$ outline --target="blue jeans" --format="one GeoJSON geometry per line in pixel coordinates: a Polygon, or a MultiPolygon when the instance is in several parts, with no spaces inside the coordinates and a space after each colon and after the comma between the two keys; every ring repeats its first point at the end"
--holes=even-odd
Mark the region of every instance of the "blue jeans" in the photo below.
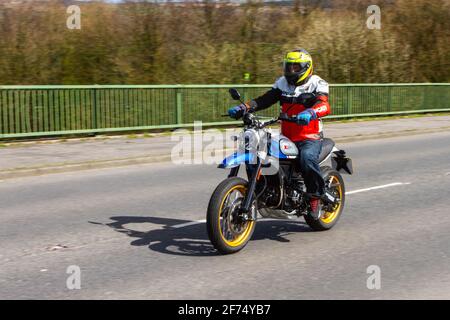
{"type": "Polygon", "coordinates": [[[324,191],[324,186],[325,184],[320,171],[319,162],[319,156],[322,149],[322,140],[306,140],[302,141],[294,142],[299,150],[299,157],[297,158],[299,162],[301,172],[306,186],[307,192],[313,195],[318,196],[323,195],[324,191]]]}

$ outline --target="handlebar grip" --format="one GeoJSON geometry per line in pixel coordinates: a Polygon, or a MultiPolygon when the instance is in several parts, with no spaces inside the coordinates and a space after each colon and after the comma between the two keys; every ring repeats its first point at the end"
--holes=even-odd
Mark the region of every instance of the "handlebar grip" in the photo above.
{"type": "Polygon", "coordinates": [[[279,120],[290,122],[295,122],[296,124],[297,120],[296,117],[290,117],[285,114],[281,114],[279,118],[279,120]]]}

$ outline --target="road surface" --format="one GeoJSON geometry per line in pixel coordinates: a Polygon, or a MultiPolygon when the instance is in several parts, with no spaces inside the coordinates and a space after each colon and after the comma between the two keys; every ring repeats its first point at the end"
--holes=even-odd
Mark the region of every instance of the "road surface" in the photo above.
{"type": "Polygon", "coordinates": [[[203,222],[209,198],[216,185],[225,177],[225,172],[212,166],[198,165],[147,164],[4,180],[0,184],[0,299],[406,299],[450,299],[450,131],[438,133],[339,144],[353,159],[355,175],[344,176],[348,193],[345,211],[339,223],[329,232],[312,232],[302,219],[291,221],[258,221],[252,241],[238,255],[218,256],[208,241],[203,222]],[[379,268],[381,289],[369,289],[367,285],[371,268],[379,268]],[[69,289],[71,281],[70,266],[78,266],[81,272],[80,289],[69,289]]]}

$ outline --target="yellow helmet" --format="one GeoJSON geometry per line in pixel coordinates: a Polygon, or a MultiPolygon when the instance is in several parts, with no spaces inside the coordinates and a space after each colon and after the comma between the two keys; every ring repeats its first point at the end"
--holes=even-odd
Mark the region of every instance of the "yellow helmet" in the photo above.
{"type": "Polygon", "coordinates": [[[284,75],[289,84],[294,85],[300,85],[306,82],[312,74],[313,70],[313,65],[311,56],[306,50],[302,49],[296,49],[289,52],[284,56],[283,65],[284,75]]]}

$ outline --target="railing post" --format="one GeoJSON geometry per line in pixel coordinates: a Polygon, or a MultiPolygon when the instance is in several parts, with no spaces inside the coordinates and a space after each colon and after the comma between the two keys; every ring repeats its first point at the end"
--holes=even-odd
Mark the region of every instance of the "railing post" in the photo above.
{"type": "Polygon", "coordinates": [[[352,87],[348,86],[347,89],[347,105],[346,112],[347,110],[347,115],[350,115],[352,112],[352,95],[350,94],[352,87]]]}
{"type": "Polygon", "coordinates": [[[92,109],[92,129],[98,129],[97,124],[97,88],[93,88],[92,91],[93,98],[92,109]]]}
{"type": "Polygon", "coordinates": [[[427,86],[423,86],[423,95],[421,109],[423,110],[427,109],[427,102],[428,98],[427,100],[428,95],[427,94],[428,88],[427,86]]]}
{"type": "Polygon", "coordinates": [[[182,102],[183,104],[182,96],[182,92],[178,87],[176,90],[176,122],[177,124],[181,124],[183,123],[182,110],[183,109],[182,102]]]}
{"type": "Polygon", "coordinates": [[[388,106],[387,111],[390,112],[392,111],[392,93],[393,87],[391,84],[388,88],[388,106]]]}

